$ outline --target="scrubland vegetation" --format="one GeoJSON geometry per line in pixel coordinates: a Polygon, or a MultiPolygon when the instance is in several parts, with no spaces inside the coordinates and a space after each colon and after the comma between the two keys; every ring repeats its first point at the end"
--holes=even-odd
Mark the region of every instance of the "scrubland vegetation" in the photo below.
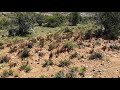
{"type": "Polygon", "coordinates": [[[120,76],[119,70],[120,62],[120,12],[92,12],[95,13],[91,16],[83,16],[78,12],[73,12],[64,14],[59,12],[55,12],[49,15],[49,12],[46,14],[39,12],[40,13],[30,12],[15,12],[7,14],[1,14],[0,17],[0,77],[3,78],[97,78],[116,77],[120,76]]]}

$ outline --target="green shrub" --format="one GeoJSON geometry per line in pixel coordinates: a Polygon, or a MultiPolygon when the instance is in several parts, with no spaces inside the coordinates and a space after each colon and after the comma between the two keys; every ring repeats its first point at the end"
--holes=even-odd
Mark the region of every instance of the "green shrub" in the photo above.
{"type": "Polygon", "coordinates": [[[45,21],[45,17],[43,15],[39,14],[38,13],[36,17],[36,21],[40,27],[41,25],[42,27],[42,25],[45,21]]]}
{"type": "Polygon", "coordinates": [[[69,52],[69,50],[73,50],[75,46],[76,45],[72,42],[68,42],[64,44],[63,48],[66,48],[69,52]]]}
{"type": "Polygon", "coordinates": [[[102,59],[103,57],[101,53],[97,52],[93,53],[89,58],[91,60],[96,59],[94,60],[98,59],[102,59]]]}
{"type": "Polygon", "coordinates": [[[12,46],[14,47],[10,47],[9,53],[13,53],[13,52],[17,51],[17,46],[12,46]]]}
{"type": "Polygon", "coordinates": [[[58,47],[60,45],[57,43],[53,43],[49,45],[48,51],[50,51],[58,47]]]}
{"type": "Polygon", "coordinates": [[[40,48],[43,48],[45,43],[44,37],[43,39],[42,37],[39,41],[40,48]]]}
{"type": "Polygon", "coordinates": [[[68,60],[64,59],[66,60],[62,60],[58,63],[60,63],[59,66],[59,67],[63,67],[68,66],[71,64],[70,60],[68,60]]]}
{"type": "Polygon", "coordinates": [[[65,75],[63,71],[59,71],[59,72],[55,74],[55,78],[65,78],[65,75]]]}
{"type": "Polygon", "coordinates": [[[11,58],[10,57],[6,55],[7,56],[2,56],[0,59],[0,63],[8,63],[11,58]]]}
{"type": "Polygon", "coordinates": [[[78,56],[78,53],[76,52],[70,56],[70,59],[72,59],[78,56]]]}
{"type": "Polygon", "coordinates": [[[27,65],[25,68],[25,72],[30,72],[32,69],[30,65],[27,65]]]}
{"type": "Polygon", "coordinates": [[[28,12],[16,12],[15,14],[14,12],[14,17],[12,17],[11,22],[11,27],[8,31],[8,35],[11,36],[18,36],[16,35],[20,36],[24,36],[31,33],[31,29],[34,25],[34,21],[35,23],[32,13],[28,12]]]}
{"type": "Polygon", "coordinates": [[[87,32],[86,30],[84,37],[85,39],[89,39],[92,38],[93,34],[93,31],[92,30],[88,30],[87,32]]]}
{"type": "Polygon", "coordinates": [[[96,29],[98,30],[94,30],[93,35],[94,37],[98,38],[102,37],[104,32],[103,31],[102,29],[96,29]]]}
{"type": "Polygon", "coordinates": [[[120,30],[120,12],[99,12],[101,13],[97,13],[97,15],[99,19],[98,19],[100,23],[101,24],[102,24],[105,29],[103,35],[107,36],[104,38],[111,39],[116,39],[119,34],[120,30]]]}
{"type": "Polygon", "coordinates": [[[6,78],[5,77],[13,76],[13,71],[11,70],[4,70],[2,74],[2,77],[6,78]]]}
{"type": "Polygon", "coordinates": [[[53,65],[53,61],[51,60],[45,60],[45,64],[44,62],[43,67],[46,67],[50,65],[53,65]]]}
{"type": "Polygon", "coordinates": [[[3,42],[0,42],[0,46],[4,45],[3,44],[3,42]]]}
{"type": "Polygon", "coordinates": [[[0,29],[7,29],[9,26],[10,22],[9,18],[4,16],[5,17],[1,17],[0,20],[0,29]]]}
{"type": "Polygon", "coordinates": [[[120,46],[119,46],[115,44],[114,45],[110,45],[110,49],[115,50],[120,50],[120,46]]]}
{"type": "Polygon", "coordinates": [[[64,21],[64,17],[60,14],[53,14],[53,16],[50,16],[46,17],[45,23],[47,24],[44,26],[48,27],[52,27],[53,28],[61,25],[64,21]]]}
{"type": "Polygon", "coordinates": [[[78,70],[78,67],[73,67],[73,69],[72,67],[66,75],[66,78],[76,78],[76,74],[78,70]]]}
{"type": "Polygon", "coordinates": [[[33,43],[31,42],[29,42],[27,46],[28,48],[32,48],[33,47],[33,43]]]}
{"type": "Polygon", "coordinates": [[[78,12],[73,12],[71,13],[70,13],[69,17],[69,21],[70,25],[76,26],[78,24],[81,17],[78,12]]]}
{"type": "Polygon", "coordinates": [[[30,65],[26,64],[22,64],[20,68],[20,70],[25,70],[25,72],[30,72],[32,69],[30,65]]]}
{"type": "Polygon", "coordinates": [[[21,58],[25,58],[29,57],[30,53],[30,50],[28,48],[24,48],[21,54],[21,58]]]}
{"type": "Polygon", "coordinates": [[[72,32],[72,30],[71,30],[67,27],[65,28],[64,29],[64,33],[72,32]]]}
{"type": "Polygon", "coordinates": [[[84,75],[86,71],[86,67],[82,66],[79,71],[79,74],[84,76],[84,75]]]}

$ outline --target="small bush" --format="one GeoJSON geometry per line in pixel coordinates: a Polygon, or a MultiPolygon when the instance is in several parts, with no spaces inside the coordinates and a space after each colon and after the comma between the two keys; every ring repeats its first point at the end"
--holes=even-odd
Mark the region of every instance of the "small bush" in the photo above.
{"type": "Polygon", "coordinates": [[[2,77],[6,77],[13,76],[13,71],[11,70],[4,70],[2,76],[2,77]]]}
{"type": "Polygon", "coordinates": [[[70,60],[68,60],[64,59],[66,60],[62,60],[58,63],[60,63],[59,66],[59,67],[63,67],[68,66],[71,64],[70,60]]]}
{"type": "Polygon", "coordinates": [[[78,56],[78,53],[76,52],[70,56],[70,59],[72,59],[78,56]]]}
{"type": "Polygon", "coordinates": [[[70,25],[76,26],[79,22],[81,17],[78,12],[72,12],[71,14],[70,12],[69,19],[70,25]]]}
{"type": "Polygon", "coordinates": [[[29,47],[27,48],[32,48],[33,47],[33,43],[31,42],[29,42],[27,46],[29,47]]]}
{"type": "Polygon", "coordinates": [[[120,50],[120,46],[119,46],[115,44],[114,45],[110,45],[110,49],[115,50],[120,50]]]}
{"type": "Polygon", "coordinates": [[[65,78],[65,75],[63,71],[59,71],[56,75],[55,73],[55,78],[65,78]]]}
{"type": "Polygon", "coordinates": [[[24,48],[21,54],[21,58],[25,58],[29,57],[30,53],[30,50],[28,48],[24,48]]]}
{"type": "Polygon", "coordinates": [[[86,67],[82,66],[80,69],[79,74],[83,76],[84,76],[84,75],[86,71],[86,67]]]}
{"type": "Polygon", "coordinates": [[[9,53],[12,53],[17,51],[17,46],[12,46],[14,47],[10,47],[9,53]]]}
{"type": "Polygon", "coordinates": [[[78,70],[78,67],[73,67],[73,69],[72,67],[66,75],[66,78],[76,78],[76,74],[78,70]]]}
{"type": "Polygon", "coordinates": [[[91,30],[87,30],[89,31],[85,32],[84,38],[87,39],[89,39],[93,37],[93,31],[91,30]]]}
{"type": "Polygon", "coordinates": [[[0,59],[0,63],[8,63],[11,58],[10,57],[6,55],[7,56],[2,56],[0,59]]]}
{"type": "Polygon", "coordinates": [[[4,46],[0,46],[0,49],[4,49],[5,47],[4,46]]]}
{"type": "Polygon", "coordinates": [[[39,41],[40,48],[43,48],[44,46],[45,41],[44,38],[40,38],[39,41]]]}
{"type": "Polygon", "coordinates": [[[111,40],[113,40],[118,39],[118,35],[113,32],[110,33],[105,35],[104,34],[104,39],[111,40]]]}
{"type": "Polygon", "coordinates": [[[53,61],[51,60],[45,60],[45,64],[44,62],[43,67],[46,67],[50,65],[53,65],[53,61]]]}
{"type": "Polygon", "coordinates": [[[17,34],[19,30],[20,29],[16,28],[12,29],[14,28],[8,30],[8,36],[17,36],[17,34]]]}
{"type": "Polygon", "coordinates": [[[60,14],[53,14],[53,16],[50,16],[46,17],[46,21],[45,19],[46,25],[44,26],[48,27],[52,27],[53,28],[61,25],[64,21],[64,17],[60,14]]]}
{"type": "Polygon", "coordinates": [[[46,55],[44,54],[46,53],[40,52],[39,51],[38,56],[42,57],[46,55]]]}
{"type": "Polygon", "coordinates": [[[33,43],[36,43],[37,41],[37,39],[36,38],[32,38],[30,41],[33,43]]]}
{"type": "Polygon", "coordinates": [[[104,32],[105,37],[108,39],[116,39],[120,33],[119,34],[120,28],[119,30],[120,26],[120,12],[100,12],[96,14],[98,19],[100,20],[98,20],[100,24],[102,24],[105,29],[104,32]]]}
{"type": "Polygon", "coordinates": [[[33,26],[34,21],[32,15],[32,13],[28,12],[16,12],[15,14],[14,12],[14,17],[11,18],[11,28],[8,30],[9,34],[8,32],[9,36],[26,36],[26,35],[31,33],[31,29],[33,26]]]}
{"type": "Polygon", "coordinates": [[[95,34],[93,36],[97,38],[99,38],[103,36],[104,31],[101,29],[96,29],[98,30],[94,30],[93,34],[95,34]]]}
{"type": "Polygon", "coordinates": [[[0,20],[0,29],[7,29],[10,23],[10,22],[9,18],[5,17],[1,17],[0,20]]]}
{"type": "Polygon", "coordinates": [[[72,30],[71,30],[67,27],[64,29],[64,33],[72,32],[72,30]]]}
{"type": "Polygon", "coordinates": [[[103,57],[101,53],[96,52],[92,54],[89,58],[90,60],[97,59],[102,59],[103,57]]]}
{"type": "Polygon", "coordinates": [[[27,64],[23,64],[22,66],[21,64],[20,70],[25,70],[25,72],[30,72],[32,70],[31,66],[27,64]]]}
{"type": "Polygon", "coordinates": [[[58,47],[60,45],[57,43],[53,43],[49,45],[48,51],[50,51],[58,47]]]}
{"type": "Polygon", "coordinates": [[[101,45],[101,44],[98,39],[95,44],[97,45],[101,45]]]}
{"type": "Polygon", "coordinates": [[[25,69],[25,72],[30,72],[32,69],[30,65],[27,65],[25,69]]]}
{"type": "Polygon", "coordinates": [[[2,44],[4,43],[0,42],[0,46],[4,45],[2,44]]]}
{"type": "Polygon", "coordinates": [[[10,68],[17,66],[17,63],[11,63],[9,64],[10,68]]]}
{"type": "Polygon", "coordinates": [[[71,42],[67,42],[67,44],[66,42],[62,48],[63,49],[64,49],[68,51],[73,50],[73,49],[75,46],[76,45],[71,42]]]}
{"type": "Polygon", "coordinates": [[[36,21],[40,27],[41,25],[42,27],[42,25],[45,21],[45,17],[43,15],[39,14],[36,16],[36,21]]]}

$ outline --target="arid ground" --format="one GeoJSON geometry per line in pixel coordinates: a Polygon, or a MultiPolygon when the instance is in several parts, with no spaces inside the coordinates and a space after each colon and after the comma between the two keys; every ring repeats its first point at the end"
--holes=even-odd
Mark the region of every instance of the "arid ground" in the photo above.
{"type": "Polygon", "coordinates": [[[2,43],[0,47],[0,77],[3,78],[55,78],[118,78],[120,75],[120,39],[116,40],[107,40],[100,38],[96,38],[92,37],[91,39],[86,39],[85,40],[84,35],[81,31],[84,29],[88,30],[86,29],[89,25],[89,29],[95,27],[92,24],[88,25],[81,25],[76,27],[72,26],[68,27],[73,31],[65,30],[64,32],[63,27],[59,28],[49,28],[51,29],[44,27],[36,27],[33,35],[26,37],[13,37],[15,38],[3,36],[2,35],[6,31],[2,32],[1,30],[1,39],[0,39],[2,43]]]}

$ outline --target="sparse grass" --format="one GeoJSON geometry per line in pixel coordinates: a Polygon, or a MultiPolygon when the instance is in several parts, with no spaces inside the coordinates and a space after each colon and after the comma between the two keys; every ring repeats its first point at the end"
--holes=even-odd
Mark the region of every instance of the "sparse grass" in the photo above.
{"type": "Polygon", "coordinates": [[[30,56],[30,50],[28,48],[24,48],[21,54],[21,58],[26,58],[30,56]]]}
{"type": "Polygon", "coordinates": [[[2,77],[5,78],[11,76],[13,76],[13,71],[11,70],[4,70],[2,73],[2,77]]]}
{"type": "Polygon", "coordinates": [[[53,61],[51,60],[45,60],[45,62],[42,67],[46,67],[50,65],[53,65],[53,61]]]}
{"type": "Polygon", "coordinates": [[[26,72],[30,72],[32,70],[31,66],[27,64],[23,64],[22,66],[21,64],[20,70],[24,70],[26,72]]]}
{"type": "Polygon", "coordinates": [[[96,60],[100,59],[99,60],[103,58],[103,55],[101,53],[97,52],[96,52],[92,54],[91,55],[89,58],[89,60],[93,60],[96,59],[94,60],[98,59],[96,60]]]}
{"type": "Polygon", "coordinates": [[[59,63],[59,67],[63,67],[68,66],[71,64],[70,60],[68,60],[64,59],[66,60],[61,60],[59,63]]]}
{"type": "Polygon", "coordinates": [[[56,73],[54,77],[57,78],[65,78],[66,77],[64,71],[60,70],[62,71],[60,71],[57,73],[56,73]]]}

